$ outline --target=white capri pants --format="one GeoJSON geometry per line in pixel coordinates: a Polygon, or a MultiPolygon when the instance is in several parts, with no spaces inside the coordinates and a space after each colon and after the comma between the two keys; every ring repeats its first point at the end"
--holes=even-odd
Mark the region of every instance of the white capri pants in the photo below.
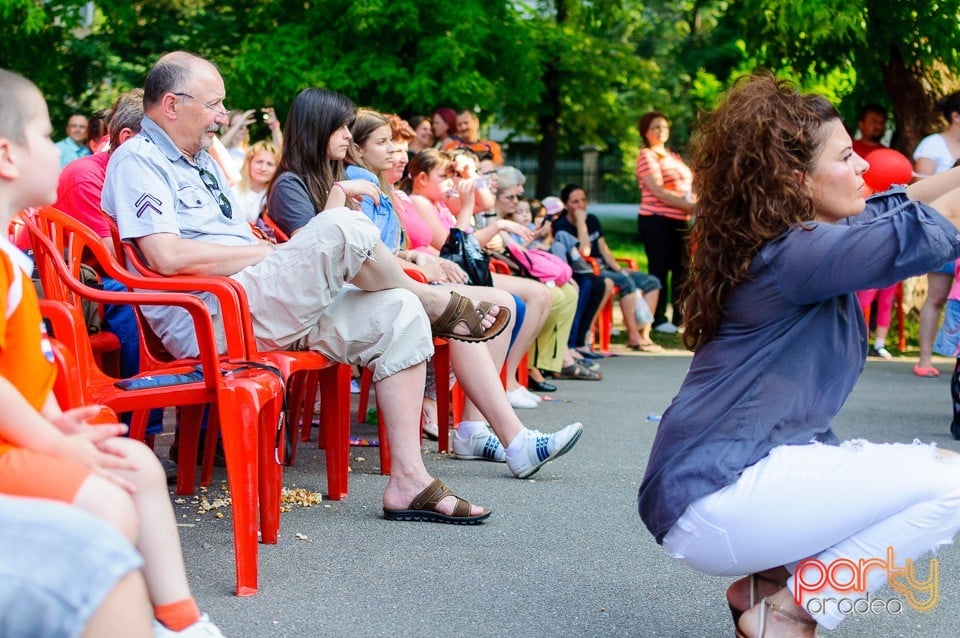
{"type": "Polygon", "coordinates": [[[429,359],[434,352],[430,322],[418,298],[409,291],[397,289],[367,292],[346,283],[354,278],[366,261],[374,258],[372,250],[379,241],[379,230],[368,218],[345,207],[320,212],[288,241],[262,261],[233,275],[247,293],[258,347],[262,350],[292,349],[317,351],[332,360],[371,368],[375,382],[429,359]]]}
{"type": "MultiPolygon", "coordinates": [[[[907,559],[915,560],[938,546],[949,543],[960,528],[960,456],[942,457],[933,445],[880,444],[855,439],[838,446],[817,444],[776,447],[768,456],[745,470],[736,482],[691,504],[663,539],[665,551],[697,570],[715,575],[738,576],[784,565],[792,575],[786,585],[796,595],[796,566],[805,559],[816,558],[829,567],[834,560],[887,559],[892,548],[896,565],[902,567],[907,559]]],[[[835,629],[845,617],[838,605],[824,605],[819,601],[844,598],[854,601],[866,598],[866,593],[828,587],[813,593],[802,592],[800,604],[826,629],[835,629]],[[817,604],[806,604],[816,596],[817,604]]],[[[866,592],[878,590],[888,580],[885,569],[866,569],[866,592]]],[[[805,569],[801,581],[813,585],[817,578],[805,569]]],[[[917,578],[926,580],[926,566],[918,563],[917,578]]],[[[847,584],[849,580],[842,574],[829,583],[847,584]]]]}

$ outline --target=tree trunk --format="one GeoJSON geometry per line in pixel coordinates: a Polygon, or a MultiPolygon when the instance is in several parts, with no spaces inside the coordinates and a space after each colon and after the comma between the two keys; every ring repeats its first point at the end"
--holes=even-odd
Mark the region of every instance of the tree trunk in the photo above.
{"type": "Polygon", "coordinates": [[[933,109],[933,101],[939,94],[940,87],[932,87],[928,74],[919,62],[915,62],[909,67],[905,66],[900,50],[893,46],[888,61],[882,65],[884,85],[892,105],[896,126],[896,136],[892,144],[895,149],[912,158],[912,153],[923,137],[938,129],[941,118],[933,109]],[[931,90],[935,95],[930,95],[931,90]]]}
{"type": "MultiPolygon", "coordinates": [[[[559,122],[562,112],[560,94],[560,78],[555,60],[552,56],[544,70],[541,114],[538,118],[538,130],[541,137],[538,152],[538,161],[539,167],[536,188],[536,197],[541,199],[554,193],[554,182],[556,171],[556,157],[559,144],[559,122]]],[[[566,0],[555,0],[557,26],[562,26],[567,20],[566,0]]]]}
{"type": "Polygon", "coordinates": [[[554,182],[556,171],[556,159],[559,142],[559,121],[561,110],[557,72],[552,60],[546,67],[544,75],[544,95],[542,115],[538,119],[538,129],[541,137],[538,152],[538,161],[539,167],[536,188],[536,197],[541,199],[554,193],[554,182]]]}

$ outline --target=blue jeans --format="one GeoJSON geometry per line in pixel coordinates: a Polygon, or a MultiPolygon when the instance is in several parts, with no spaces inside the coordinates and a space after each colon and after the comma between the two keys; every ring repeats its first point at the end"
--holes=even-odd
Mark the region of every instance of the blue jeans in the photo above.
{"type": "MultiPolygon", "coordinates": [[[[139,359],[140,350],[138,321],[133,306],[125,304],[113,305],[108,303],[104,308],[103,319],[104,329],[116,335],[120,343],[120,368],[121,376],[125,378],[140,372],[139,359]]],[[[163,430],[163,409],[155,409],[150,412],[146,431],[148,435],[160,434],[163,430]]],[[[122,292],[128,290],[123,284],[111,278],[103,277],[101,283],[104,290],[122,292]]],[[[125,413],[120,416],[122,421],[129,426],[131,419],[130,413],[125,413]]]]}
{"type": "Polygon", "coordinates": [[[141,556],[113,527],[76,507],[50,501],[2,496],[0,500],[0,589],[0,634],[6,638],[29,638],[40,636],[55,638],[77,638],[106,597],[126,574],[142,566],[141,556]]]}

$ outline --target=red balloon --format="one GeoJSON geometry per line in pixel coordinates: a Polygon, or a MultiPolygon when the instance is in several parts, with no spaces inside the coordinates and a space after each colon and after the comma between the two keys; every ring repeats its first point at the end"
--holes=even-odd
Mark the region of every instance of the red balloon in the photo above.
{"type": "Polygon", "coordinates": [[[866,183],[873,191],[878,192],[886,191],[894,184],[906,184],[910,182],[913,174],[913,168],[909,159],[900,152],[887,148],[879,148],[868,153],[864,159],[869,163],[870,167],[863,177],[866,183]]]}

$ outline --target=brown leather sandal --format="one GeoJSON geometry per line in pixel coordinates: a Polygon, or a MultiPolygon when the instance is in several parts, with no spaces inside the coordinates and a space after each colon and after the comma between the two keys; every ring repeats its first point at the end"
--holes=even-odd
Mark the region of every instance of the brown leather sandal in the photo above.
{"type": "Polygon", "coordinates": [[[439,479],[435,480],[418,494],[411,502],[407,509],[401,510],[383,509],[385,520],[397,521],[433,522],[440,523],[466,525],[472,525],[480,523],[491,515],[491,511],[486,509],[479,515],[470,515],[471,504],[467,501],[458,497],[439,479]],[[452,515],[447,515],[437,511],[435,506],[446,496],[454,496],[457,501],[452,515]]]}
{"type": "Polygon", "coordinates": [[[438,337],[469,342],[479,342],[486,341],[495,337],[503,331],[509,322],[511,314],[508,308],[500,307],[492,325],[484,331],[482,321],[494,304],[487,302],[476,303],[454,291],[451,291],[451,298],[443,312],[431,325],[433,334],[438,337]],[[464,335],[455,333],[454,329],[461,323],[465,324],[469,330],[469,334],[464,335]]]}
{"type": "Polygon", "coordinates": [[[727,591],[727,601],[735,627],[738,623],[739,619],[746,609],[752,608],[762,598],[759,594],[759,583],[765,583],[776,586],[777,590],[781,589],[786,586],[786,581],[791,574],[784,568],[779,567],[751,574],[732,583],[727,591]],[[731,593],[742,581],[748,581],[749,592],[748,607],[744,609],[737,608],[731,600],[731,593]]]}
{"type": "MultiPolygon", "coordinates": [[[[789,619],[800,625],[816,627],[818,623],[812,619],[799,616],[791,611],[786,609],[776,602],[772,601],[768,598],[762,598],[760,605],[760,612],[757,624],[757,633],[756,638],[761,638],[765,635],[767,610],[768,609],[789,619]]],[[[736,629],[736,636],[739,638],[747,638],[738,625],[736,629]]]]}

